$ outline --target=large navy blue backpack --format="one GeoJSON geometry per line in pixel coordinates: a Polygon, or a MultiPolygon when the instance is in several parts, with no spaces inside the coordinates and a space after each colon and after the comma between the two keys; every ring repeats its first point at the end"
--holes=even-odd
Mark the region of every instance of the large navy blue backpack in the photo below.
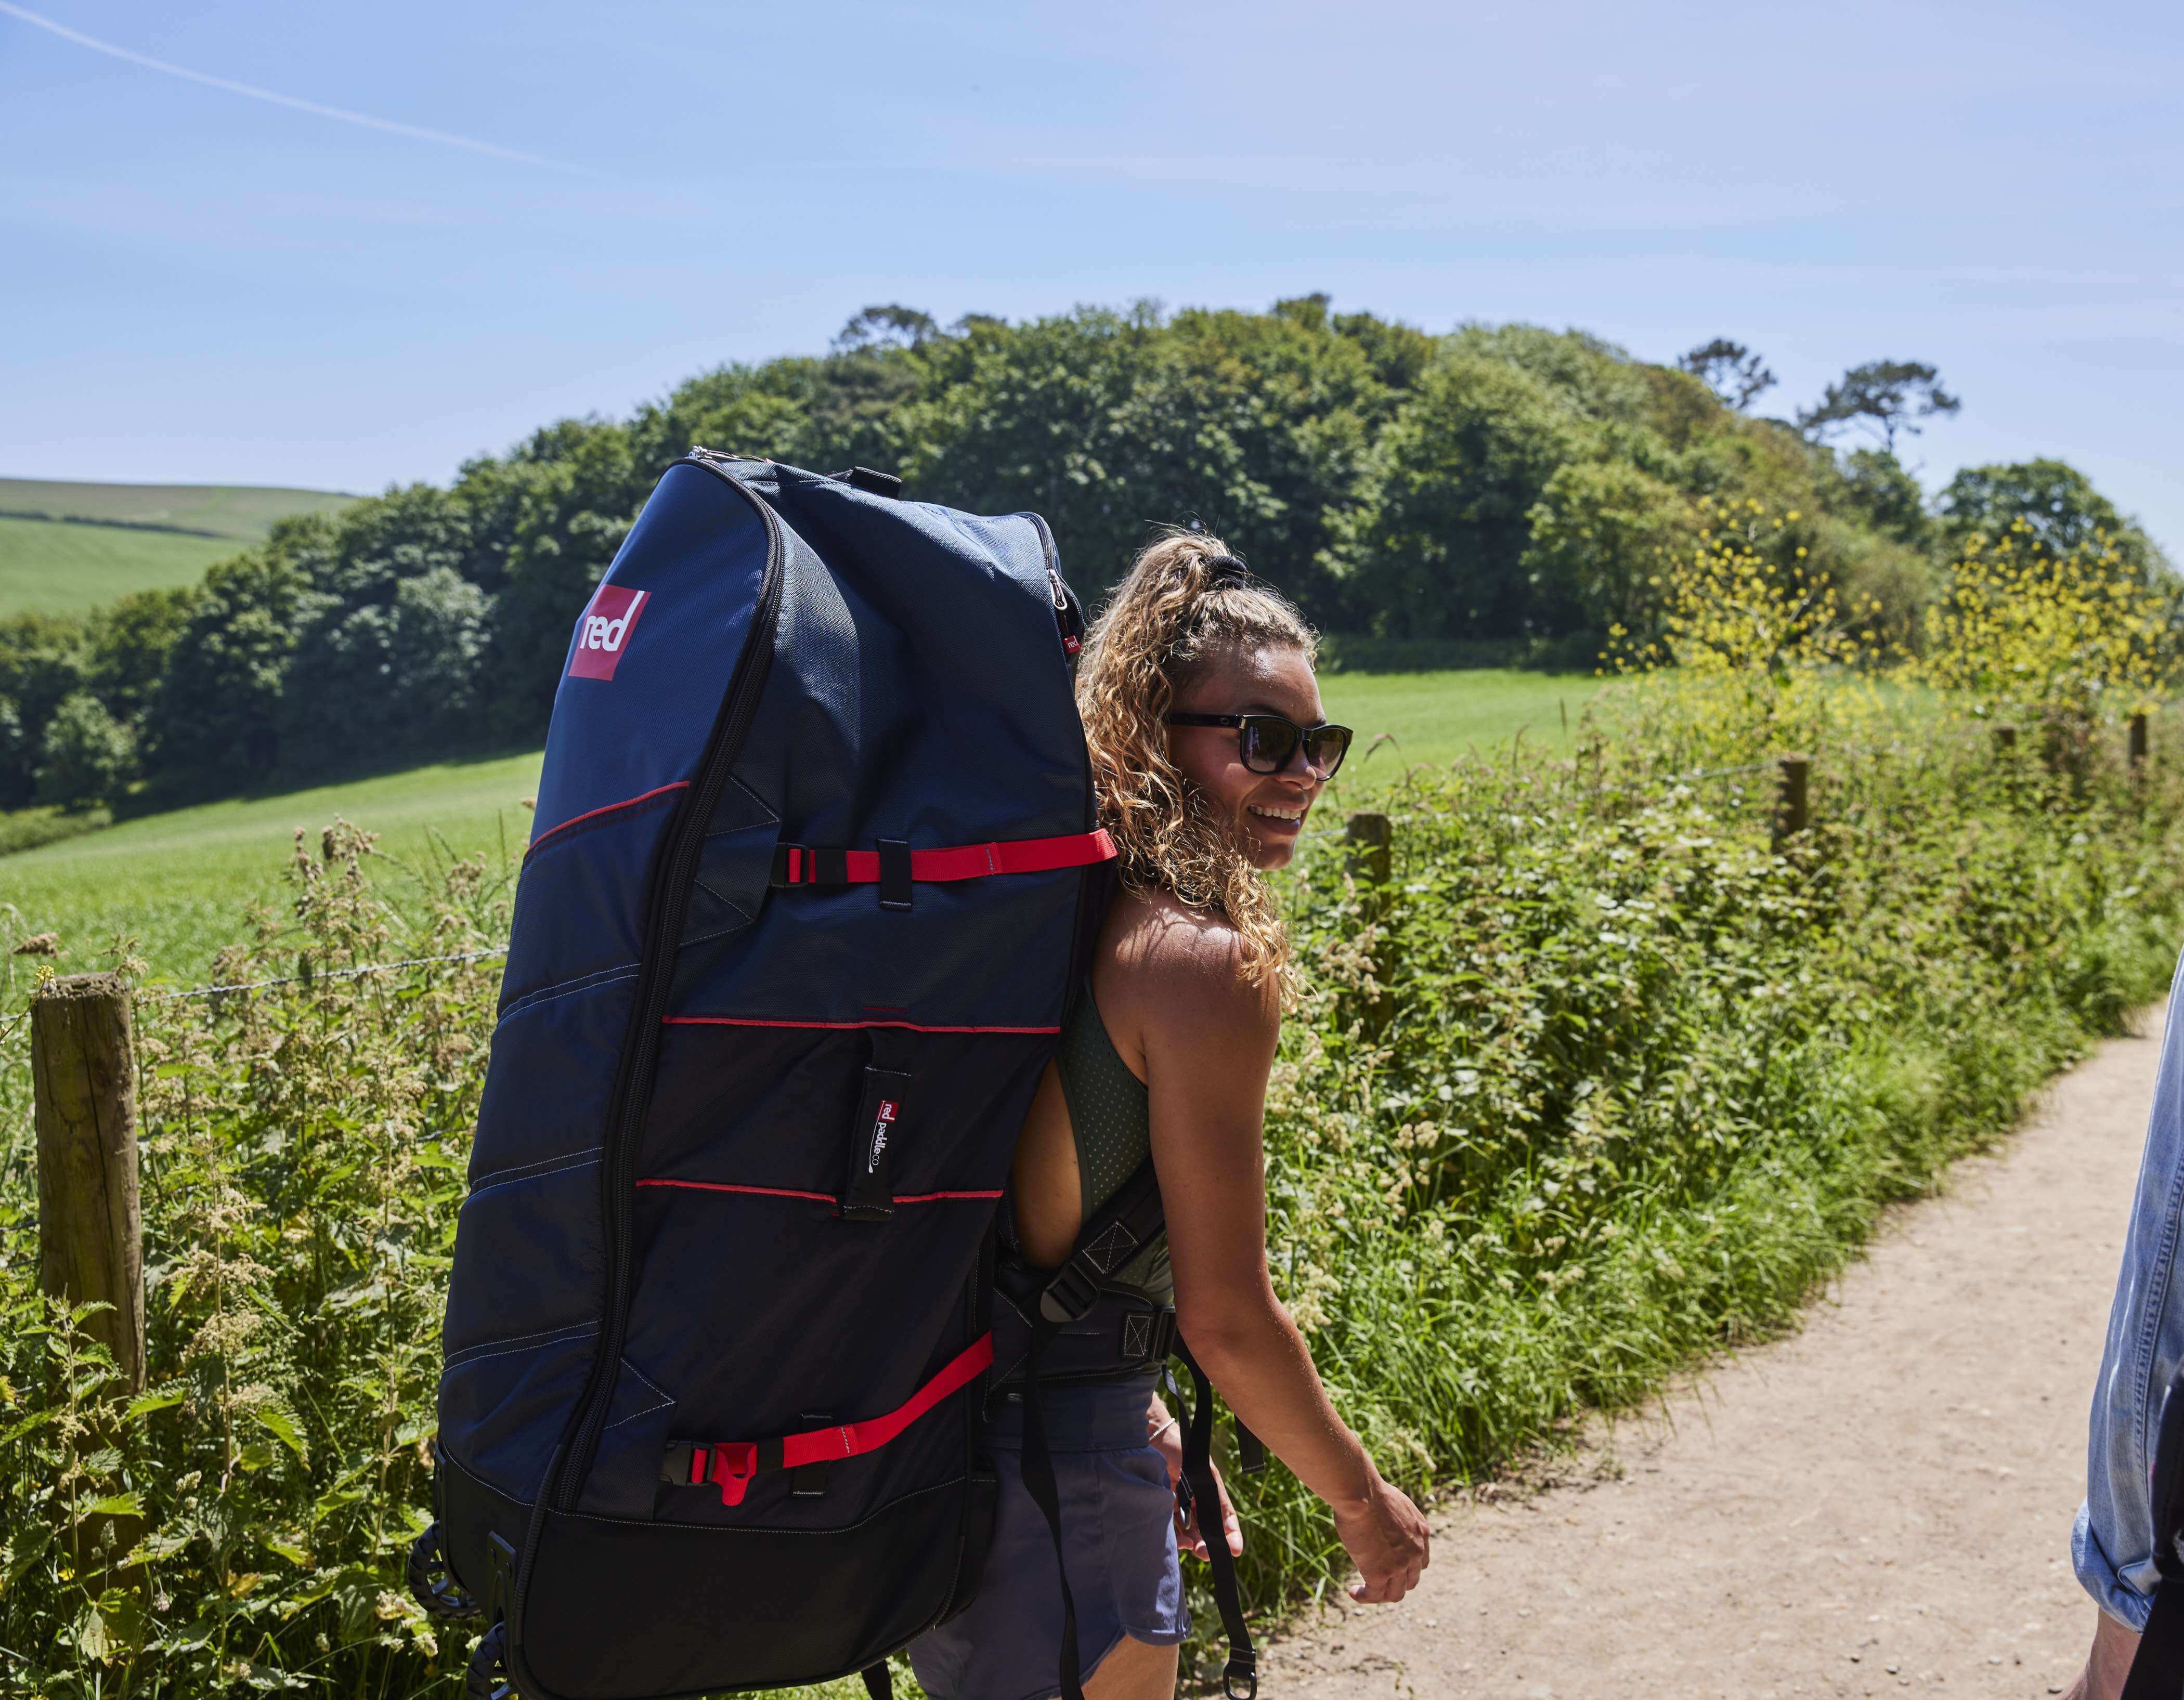
{"type": "MultiPolygon", "coordinates": [[[[1017,1137],[1098,929],[1113,847],[1098,826],[1072,679],[1082,619],[1038,517],[981,518],[899,499],[895,480],[864,471],[833,477],[699,451],[668,470],[577,625],[556,697],[455,1253],[445,1329],[436,1482],[440,1520],[412,1555],[412,1584],[434,1611],[486,1619],[471,1689],[544,1700],[637,1700],[804,1683],[863,1671],[878,1691],[886,1656],[968,1603],[978,1584],[997,1486],[980,1437],[994,1376],[998,1217],[1017,1137]]],[[[1145,1186],[1087,1230],[1101,1245],[1000,1303],[1024,1353],[1078,1329],[1117,1248],[1158,1223],[1145,1186]]],[[[1139,1361],[1166,1357],[1173,1334],[1123,1318],[1139,1361]]]]}

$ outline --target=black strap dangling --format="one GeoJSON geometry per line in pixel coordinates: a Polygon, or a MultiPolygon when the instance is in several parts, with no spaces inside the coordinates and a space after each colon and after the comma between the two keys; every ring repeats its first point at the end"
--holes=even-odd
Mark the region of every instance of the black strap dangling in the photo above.
{"type": "Polygon", "coordinates": [[[1039,1405],[1039,1360],[1041,1347],[1053,1338],[1060,1325],[1039,1316],[1034,1320],[1022,1393],[1024,1413],[1023,1442],[1020,1464],[1022,1482],[1049,1525],[1056,1553],[1063,1614],[1059,1658],[1059,1684],[1062,1700],[1084,1700],[1076,1615],[1067,1575],[1058,1490],[1039,1405]]]}
{"type": "Polygon", "coordinates": [[[1229,1649],[1223,1673],[1223,1690],[1228,1700],[1255,1700],[1257,1683],[1255,1647],[1243,1611],[1234,1556],[1229,1552],[1220,1513],[1221,1500],[1210,1460],[1214,1393],[1209,1379],[1179,1337],[1175,1349],[1194,1379],[1194,1400],[1184,1435],[1183,1468],[1206,1549],[1215,1597],[1229,1649]]]}

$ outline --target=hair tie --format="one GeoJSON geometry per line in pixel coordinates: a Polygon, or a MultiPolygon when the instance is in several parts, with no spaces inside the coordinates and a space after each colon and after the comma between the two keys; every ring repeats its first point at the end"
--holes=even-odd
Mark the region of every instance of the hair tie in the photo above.
{"type": "Polygon", "coordinates": [[[1249,571],[1242,562],[1231,555],[1223,553],[1202,558],[1202,563],[1210,572],[1217,586],[1241,585],[1245,584],[1249,571]]]}

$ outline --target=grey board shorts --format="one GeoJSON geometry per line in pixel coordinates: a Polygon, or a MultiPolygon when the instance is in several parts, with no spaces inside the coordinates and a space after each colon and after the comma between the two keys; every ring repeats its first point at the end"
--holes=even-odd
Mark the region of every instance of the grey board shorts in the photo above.
{"type": "MultiPolygon", "coordinates": [[[[1149,1377],[1128,1382],[1049,1388],[1039,1395],[1057,1484],[1067,1575],[1077,1615],[1080,1661],[1086,1678],[1126,1635],[1150,1645],[1176,1645],[1190,1628],[1175,1542],[1175,1503],[1163,1458],[1146,1440],[1145,1414],[1154,1384],[1149,1377]]],[[[911,1643],[908,1655],[920,1685],[936,1700],[1048,1700],[1059,1694],[1058,1664],[1062,1616],[1056,1551],[1050,1528],[1021,1481],[1022,1406],[1012,1393],[1000,1408],[988,1433],[1000,1481],[994,1531],[978,1595],[968,1610],[911,1643]]]]}

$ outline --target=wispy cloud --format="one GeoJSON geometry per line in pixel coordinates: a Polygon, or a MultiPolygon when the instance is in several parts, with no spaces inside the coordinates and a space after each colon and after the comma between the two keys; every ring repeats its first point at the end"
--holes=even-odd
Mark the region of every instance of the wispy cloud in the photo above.
{"type": "Polygon", "coordinates": [[[412,139],[457,147],[508,161],[593,175],[588,169],[552,160],[474,138],[391,120],[294,97],[174,64],[81,32],[7,0],[0,0],[0,14],[33,25],[82,47],[151,70],[310,114],[412,139]]]}

